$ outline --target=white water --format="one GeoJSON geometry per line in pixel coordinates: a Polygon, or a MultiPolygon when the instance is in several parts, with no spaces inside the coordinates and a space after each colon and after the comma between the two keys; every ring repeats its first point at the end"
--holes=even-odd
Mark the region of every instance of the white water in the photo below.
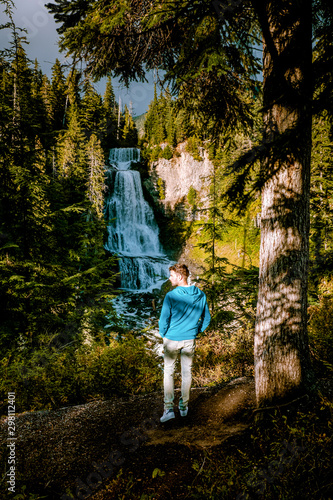
{"type": "Polygon", "coordinates": [[[119,265],[121,277],[121,288],[129,290],[146,291],[157,285],[159,281],[164,281],[167,276],[169,262],[161,247],[159,240],[159,231],[151,208],[144,198],[142,188],[140,173],[131,169],[133,163],[140,161],[140,150],[133,148],[116,148],[110,150],[110,162],[116,173],[111,195],[106,199],[105,210],[106,219],[108,223],[108,241],[105,248],[120,257],[119,265]]]}

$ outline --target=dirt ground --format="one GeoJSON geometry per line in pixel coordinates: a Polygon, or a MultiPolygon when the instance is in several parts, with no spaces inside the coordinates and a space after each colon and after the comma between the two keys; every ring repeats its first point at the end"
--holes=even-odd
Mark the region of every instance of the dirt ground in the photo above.
{"type": "MultiPolygon", "coordinates": [[[[176,418],[163,424],[158,421],[163,411],[163,396],[161,392],[146,395],[106,401],[95,401],[87,404],[52,411],[24,413],[16,416],[17,434],[16,448],[17,462],[17,483],[26,485],[26,491],[43,494],[49,499],[90,498],[91,500],[156,498],[161,499],[186,498],[186,487],[193,481],[198,473],[193,466],[194,461],[203,465],[208,450],[222,443],[231,436],[240,435],[247,427],[254,404],[254,380],[243,376],[219,388],[206,388],[192,389],[189,413],[185,418],[176,413],[176,418]],[[153,485],[155,497],[151,497],[149,491],[153,485]]],[[[6,449],[7,433],[7,422],[3,419],[0,423],[0,443],[2,452],[6,449]]],[[[176,391],[176,404],[180,393],[176,391]]]]}

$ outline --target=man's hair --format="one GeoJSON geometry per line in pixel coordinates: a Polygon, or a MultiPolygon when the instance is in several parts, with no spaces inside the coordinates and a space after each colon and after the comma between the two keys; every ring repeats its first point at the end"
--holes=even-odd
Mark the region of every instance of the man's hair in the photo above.
{"type": "Polygon", "coordinates": [[[189,274],[189,270],[185,264],[176,264],[169,267],[169,271],[173,271],[181,275],[186,279],[187,279],[190,273],[189,274]]]}

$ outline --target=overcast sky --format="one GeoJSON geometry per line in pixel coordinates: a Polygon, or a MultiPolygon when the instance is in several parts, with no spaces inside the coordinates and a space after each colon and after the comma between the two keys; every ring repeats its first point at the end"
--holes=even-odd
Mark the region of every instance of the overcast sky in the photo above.
{"type": "MultiPolygon", "coordinates": [[[[24,28],[28,31],[26,35],[28,43],[25,47],[28,57],[32,60],[37,59],[43,72],[50,78],[52,71],[52,67],[57,57],[63,63],[67,62],[64,55],[59,53],[57,44],[58,36],[56,29],[59,25],[55,24],[53,16],[46,10],[45,5],[49,0],[14,0],[15,5],[14,18],[17,27],[24,28]]],[[[113,85],[117,99],[121,96],[122,104],[129,105],[132,101],[133,115],[135,116],[145,112],[150,102],[153,98],[153,78],[151,78],[149,83],[133,82],[128,90],[118,84],[117,80],[113,79],[113,85]]],[[[8,47],[11,38],[9,30],[0,30],[0,44],[1,48],[8,47]]],[[[96,89],[102,96],[105,90],[105,78],[95,86],[96,89]]],[[[3,4],[1,4],[1,16],[0,24],[5,23],[7,20],[3,10],[3,4]]]]}

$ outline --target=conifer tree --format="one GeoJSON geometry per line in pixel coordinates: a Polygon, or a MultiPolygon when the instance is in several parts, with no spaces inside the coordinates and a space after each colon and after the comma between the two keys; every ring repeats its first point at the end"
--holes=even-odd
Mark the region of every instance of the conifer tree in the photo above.
{"type": "Polygon", "coordinates": [[[92,134],[87,146],[88,168],[89,175],[88,188],[88,197],[93,210],[97,217],[101,219],[103,217],[104,203],[104,195],[106,187],[105,184],[105,173],[104,156],[101,144],[96,135],[92,134]]]}
{"type": "Polygon", "coordinates": [[[227,260],[217,255],[217,244],[225,230],[226,225],[231,222],[226,221],[224,216],[219,206],[217,189],[218,177],[221,173],[221,169],[218,169],[217,161],[213,161],[213,171],[210,180],[211,180],[209,200],[209,206],[202,208],[199,212],[201,215],[201,220],[195,225],[201,227],[201,242],[197,245],[203,249],[206,255],[205,262],[207,265],[203,278],[206,284],[206,293],[210,300],[213,323],[216,327],[219,323],[218,319],[219,311],[218,303],[221,292],[221,285],[225,278],[226,271],[225,271],[227,260]]]}
{"type": "Polygon", "coordinates": [[[59,153],[58,158],[58,163],[59,175],[66,180],[73,190],[71,194],[75,199],[81,199],[81,189],[84,184],[85,186],[85,176],[86,158],[85,154],[86,148],[86,139],[83,133],[79,117],[78,105],[74,104],[69,108],[68,128],[60,138],[58,148],[59,153]]]}
{"type": "Polygon", "coordinates": [[[103,97],[104,119],[103,131],[104,135],[103,145],[105,149],[113,148],[116,144],[117,129],[118,113],[118,105],[116,101],[111,78],[112,77],[108,76],[106,85],[106,89],[103,97]]]}
{"type": "Polygon", "coordinates": [[[42,80],[41,85],[39,90],[39,94],[45,114],[45,122],[46,130],[53,132],[52,126],[53,122],[52,115],[51,89],[51,85],[47,75],[42,74],[42,80]]]}
{"type": "Polygon", "coordinates": [[[81,83],[81,78],[82,76],[80,72],[79,73],[75,67],[69,73],[66,79],[66,112],[71,105],[75,105],[79,106],[81,101],[81,93],[80,89],[81,83]]]}
{"type": "Polygon", "coordinates": [[[157,101],[156,109],[154,111],[154,142],[158,145],[165,141],[166,137],[165,122],[165,111],[166,113],[165,105],[165,101],[162,91],[157,101]]]}
{"type": "Polygon", "coordinates": [[[138,138],[138,133],[135,124],[127,106],[128,105],[125,105],[124,112],[124,117],[123,121],[124,125],[122,131],[122,139],[121,143],[126,147],[135,147],[137,146],[138,138]]]}
{"type": "Polygon", "coordinates": [[[110,116],[115,114],[116,105],[116,101],[113,87],[112,85],[112,81],[110,76],[108,76],[107,79],[105,92],[103,98],[103,104],[105,108],[106,111],[109,115],[110,116]]]}
{"type": "Polygon", "coordinates": [[[64,128],[64,124],[66,105],[66,89],[65,78],[60,61],[57,58],[52,68],[51,86],[48,99],[50,103],[51,111],[52,126],[54,130],[60,130],[64,128]]]}
{"type": "Polygon", "coordinates": [[[40,70],[37,61],[32,69],[15,27],[11,22],[14,38],[10,51],[2,52],[0,58],[0,299],[1,304],[0,349],[5,354],[21,344],[21,354],[28,355],[29,351],[39,346],[41,336],[48,338],[60,330],[70,330],[72,339],[78,342],[83,317],[88,315],[90,323],[103,316],[104,298],[112,284],[113,277],[103,249],[103,236],[105,225],[102,215],[102,151],[96,137],[88,147],[79,119],[79,98],[78,77],[76,73],[68,80],[69,88],[65,85],[63,72],[58,60],[53,69],[52,85],[40,70]],[[53,150],[53,144],[52,131],[58,138],[58,148],[53,150]],[[66,95],[68,95],[67,124],[64,120],[66,110],[66,95]]]}
{"type": "Polygon", "coordinates": [[[154,138],[155,136],[155,128],[156,124],[155,121],[155,117],[157,113],[157,107],[158,103],[157,99],[157,95],[156,82],[154,85],[154,96],[152,101],[150,102],[145,121],[144,125],[145,131],[145,135],[146,139],[149,144],[157,144],[157,143],[154,138]]]}
{"type": "Polygon", "coordinates": [[[86,81],[85,90],[84,95],[80,103],[80,118],[81,122],[84,132],[88,138],[93,134],[100,136],[102,132],[103,110],[102,98],[95,90],[92,85],[90,81],[86,81]]]}
{"type": "Polygon", "coordinates": [[[19,42],[17,45],[15,57],[11,60],[11,68],[9,75],[12,81],[12,97],[13,123],[14,127],[12,136],[16,138],[16,144],[20,143],[22,147],[22,140],[30,140],[34,144],[36,133],[36,131],[32,125],[35,123],[35,114],[33,97],[32,93],[33,77],[33,73],[30,67],[23,45],[19,42]]]}
{"type": "Polygon", "coordinates": [[[47,100],[44,101],[43,97],[44,97],[45,86],[45,81],[44,76],[40,68],[37,60],[35,60],[34,65],[32,80],[32,104],[34,112],[33,118],[33,122],[31,124],[39,138],[45,143],[46,139],[46,135],[51,131],[50,126],[49,115],[46,104],[47,104],[47,100]]]}
{"type": "Polygon", "coordinates": [[[168,87],[165,94],[165,121],[166,137],[167,141],[171,147],[175,147],[177,144],[176,138],[175,115],[173,108],[172,97],[168,87]]]}
{"type": "Polygon", "coordinates": [[[24,189],[24,183],[27,183],[26,192],[25,212],[23,215],[24,227],[23,234],[27,233],[26,241],[29,242],[29,254],[30,258],[38,262],[40,260],[44,261],[48,259],[48,252],[49,248],[48,243],[51,229],[50,220],[50,202],[48,199],[48,188],[50,181],[46,171],[46,154],[41,141],[37,136],[35,143],[34,153],[31,158],[30,173],[20,182],[20,186],[24,189]]]}
{"type": "Polygon", "coordinates": [[[184,109],[180,109],[176,115],[175,121],[176,137],[176,141],[178,144],[186,140],[190,135],[191,134],[189,122],[189,114],[187,110],[183,108],[184,109]]]}

